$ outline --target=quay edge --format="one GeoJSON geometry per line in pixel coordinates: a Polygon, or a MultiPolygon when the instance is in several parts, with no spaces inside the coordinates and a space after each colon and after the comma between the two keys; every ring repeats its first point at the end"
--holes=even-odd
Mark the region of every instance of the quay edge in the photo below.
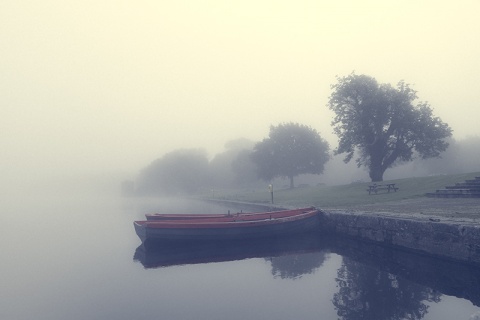
{"type": "Polygon", "coordinates": [[[480,224],[470,219],[458,220],[452,220],[431,216],[407,216],[381,213],[336,211],[321,210],[321,233],[331,233],[342,236],[376,242],[384,245],[411,250],[443,258],[455,260],[480,266],[480,224]]]}
{"type": "MultiPolygon", "coordinates": [[[[345,208],[325,208],[317,207],[320,211],[320,234],[331,234],[376,243],[383,246],[388,246],[455,261],[480,267],[480,222],[465,216],[478,216],[480,205],[476,199],[463,199],[459,200],[445,199],[432,199],[415,199],[387,205],[371,206],[362,211],[345,208]],[[464,216],[457,214],[456,209],[468,213],[464,216]],[[449,218],[454,212],[457,218],[449,218]],[[400,206],[405,210],[398,210],[400,206]]],[[[225,205],[236,205],[243,207],[251,205],[255,210],[293,209],[293,207],[277,205],[273,207],[271,205],[263,204],[233,201],[220,201],[212,199],[210,201],[225,205]]]]}

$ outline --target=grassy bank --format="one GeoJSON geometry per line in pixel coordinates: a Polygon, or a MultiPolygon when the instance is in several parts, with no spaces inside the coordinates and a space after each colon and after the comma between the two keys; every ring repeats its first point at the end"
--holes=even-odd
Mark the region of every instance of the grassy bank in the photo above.
{"type": "MultiPolygon", "coordinates": [[[[480,176],[480,172],[474,172],[474,173],[411,178],[392,180],[387,182],[394,183],[400,188],[397,192],[373,194],[371,195],[366,191],[371,182],[359,183],[337,186],[323,186],[278,190],[274,190],[274,204],[282,206],[298,206],[311,205],[319,207],[346,207],[358,205],[364,205],[414,198],[424,197],[426,193],[441,189],[448,185],[450,185],[480,176]]],[[[271,199],[271,195],[266,186],[264,190],[215,190],[215,199],[262,203],[270,203],[271,199]]]]}

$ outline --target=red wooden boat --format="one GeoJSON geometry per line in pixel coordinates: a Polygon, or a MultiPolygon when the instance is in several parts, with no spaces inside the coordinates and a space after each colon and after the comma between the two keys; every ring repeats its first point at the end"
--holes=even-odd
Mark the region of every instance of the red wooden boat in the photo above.
{"type": "Polygon", "coordinates": [[[149,214],[145,214],[147,221],[168,220],[180,220],[203,219],[211,219],[235,217],[240,217],[253,218],[256,216],[268,216],[277,217],[286,216],[307,211],[314,209],[313,207],[307,207],[305,208],[301,208],[289,210],[283,210],[267,212],[254,212],[246,213],[242,212],[222,214],[163,214],[157,213],[149,214]]]}
{"type": "Polygon", "coordinates": [[[297,234],[313,230],[318,227],[319,221],[319,211],[314,208],[308,208],[308,210],[288,210],[276,213],[272,213],[268,212],[245,216],[241,215],[222,216],[214,218],[208,217],[185,220],[135,221],[134,226],[137,234],[142,242],[165,241],[198,241],[251,239],[264,238],[297,234]]]}

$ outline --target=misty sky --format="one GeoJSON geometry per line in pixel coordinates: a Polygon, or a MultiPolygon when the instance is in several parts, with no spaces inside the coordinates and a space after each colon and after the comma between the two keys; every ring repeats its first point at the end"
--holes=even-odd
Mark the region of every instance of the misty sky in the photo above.
{"type": "Polygon", "coordinates": [[[204,147],[211,157],[222,150],[226,141],[242,137],[257,141],[267,136],[271,124],[293,121],[313,127],[335,147],[337,141],[330,126],[332,115],[326,106],[336,75],[345,76],[353,71],[375,77],[379,82],[395,84],[403,79],[417,90],[420,100],[431,102],[435,114],[454,128],[454,137],[459,139],[479,134],[480,68],[480,1],[397,1],[373,0],[219,1],[141,1],[1,0],[0,5],[0,128],[1,167],[3,179],[21,179],[112,171],[128,172],[134,175],[153,160],[174,149],[204,147]]]}

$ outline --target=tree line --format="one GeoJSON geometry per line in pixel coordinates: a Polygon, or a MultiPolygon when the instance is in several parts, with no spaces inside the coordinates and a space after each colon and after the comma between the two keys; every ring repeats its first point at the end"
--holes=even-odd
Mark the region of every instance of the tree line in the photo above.
{"type": "MultiPolygon", "coordinates": [[[[339,138],[338,146],[332,150],[334,155],[344,155],[344,163],[354,160],[358,168],[365,167],[372,182],[382,181],[386,170],[405,163],[439,157],[448,147],[451,141],[452,129],[438,117],[433,114],[433,110],[427,102],[417,102],[417,92],[401,80],[395,88],[389,84],[380,84],[372,76],[351,74],[344,77],[337,77],[337,83],[331,86],[332,91],[327,106],[335,115],[331,123],[334,132],[339,138]]],[[[165,194],[194,193],[206,188],[238,187],[257,184],[279,178],[288,179],[290,188],[295,187],[294,178],[303,174],[323,174],[326,164],[332,157],[330,147],[317,130],[305,125],[291,122],[270,126],[269,136],[258,142],[240,139],[227,143],[225,152],[217,154],[210,162],[205,151],[201,149],[175,150],[154,161],[141,172],[137,180],[137,192],[141,194],[165,194]]]]}

